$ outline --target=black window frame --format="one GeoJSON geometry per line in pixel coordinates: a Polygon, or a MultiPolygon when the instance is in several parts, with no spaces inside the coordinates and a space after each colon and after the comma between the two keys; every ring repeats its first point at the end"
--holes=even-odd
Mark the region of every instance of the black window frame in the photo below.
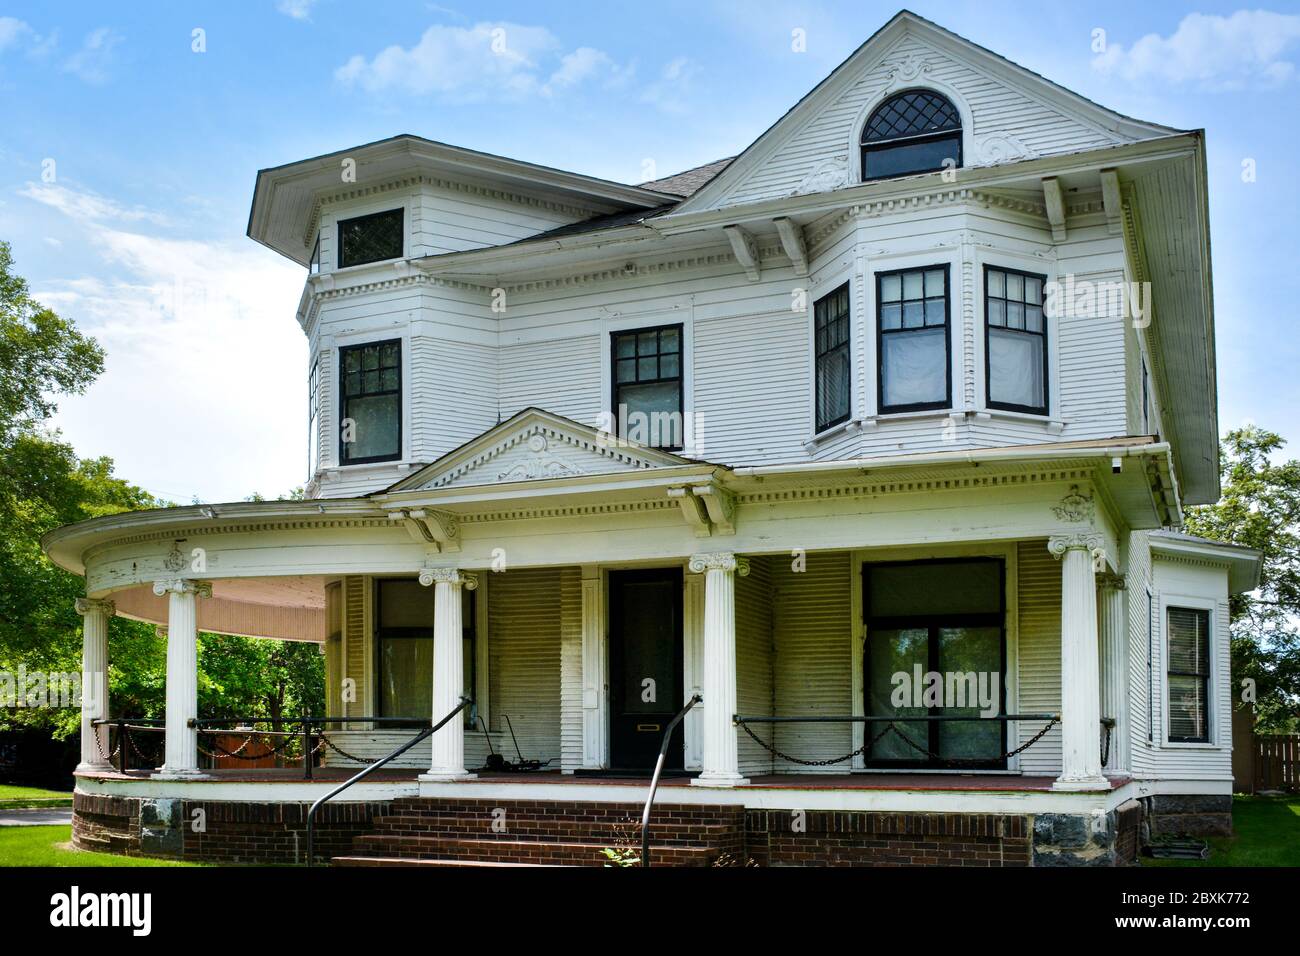
{"type": "Polygon", "coordinates": [[[309,399],[308,420],[308,481],[313,478],[316,472],[319,455],[319,434],[320,424],[319,389],[320,357],[316,356],[312,360],[309,371],[308,384],[309,399]]]}
{"type": "MultiPolygon", "coordinates": [[[[865,639],[862,656],[862,689],[864,712],[871,696],[870,643],[874,629],[928,628],[927,668],[931,670],[938,651],[938,631],[944,627],[999,627],[1000,645],[999,716],[1006,716],[1009,700],[1007,622],[1007,563],[1003,558],[988,556],[971,556],[899,561],[864,562],[860,572],[865,639]],[[870,570],[876,567],[896,567],[912,565],[968,564],[994,562],[999,568],[998,598],[1001,610],[997,612],[874,617],[871,612],[870,570]]],[[[971,761],[956,759],[938,759],[928,756],[914,760],[872,759],[868,748],[862,756],[866,768],[925,769],[952,768],[1006,770],[1010,761],[1007,757],[1008,721],[1000,722],[1000,745],[1004,756],[994,761],[971,761]]],[[[926,748],[932,753],[939,753],[941,721],[928,721],[926,748]]],[[[869,724],[865,725],[867,742],[883,729],[883,725],[869,724]]],[[[943,708],[929,708],[932,716],[943,708]]],[[[898,722],[905,722],[907,717],[899,717],[898,722]]]]}
{"type": "MultiPolygon", "coordinates": [[[[426,628],[382,626],[383,585],[388,583],[419,581],[413,578],[388,577],[374,579],[373,603],[374,611],[373,650],[375,677],[375,717],[412,717],[407,714],[386,714],[383,702],[383,641],[404,639],[433,641],[433,619],[426,628]]],[[[471,698],[472,704],[464,713],[465,727],[475,729],[478,713],[477,689],[478,671],[478,637],[477,618],[479,597],[476,591],[461,587],[460,594],[462,605],[462,642],[468,640],[471,645],[471,670],[462,676],[465,695],[471,698]],[[468,613],[464,612],[466,601],[469,606],[468,613]]],[[[428,720],[415,715],[412,721],[389,726],[406,727],[428,726],[428,720]]],[[[428,703],[432,715],[432,698],[428,703]]]]}
{"type": "Polygon", "coordinates": [[[609,339],[610,353],[610,398],[611,414],[617,433],[621,434],[626,425],[619,417],[621,387],[629,385],[661,384],[675,380],[677,384],[677,411],[681,425],[681,436],[683,444],[652,446],[664,451],[681,451],[685,442],[686,416],[684,393],[684,377],[686,358],[686,347],[683,323],[669,323],[663,325],[642,327],[633,329],[611,330],[609,339]],[[661,351],[661,333],[666,330],[676,330],[678,338],[678,375],[620,383],[618,379],[618,342],[621,337],[632,337],[636,339],[638,349],[635,359],[650,356],[641,356],[639,350],[639,336],[652,332],[656,333],[656,358],[674,353],[661,351]]]}
{"type": "Polygon", "coordinates": [[[819,434],[849,420],[853,412],[852,317],[852,300],[850,283],[846,281],[836,288],[817,299],[813,307],[813,329],[814,413],[815,433],[819,434]],[[844,413],[836,418],[826,421],[821,421],[823,380],[823,362],[842,352],[846,357],[849,372],[846,381],[848,394],[844,413]],[[842,323],[845,329],[843,340],[823,350],[817,345],[823,329],[842,323]],[[823,305],[829,313],[832,300],[843,299],[843,312],[834,316],[822,316],[823,305]]]}
{"type": "Polygon", "coordinates": [[[338,366],[339,400],[338,459],[340,466],[347,466],[401,460],[403,444],[403,408],[402,339],[394,338],[339,347],[338,366]],[[397,421],[396,450],[393,454],[355,458],[348,456],[349,443],[343,440],[343,424],[348,418],[348,404],[351,399],[379,396],[393,394],[397,395],[397,421]],[[397,345],[397,387],[393,389],[384,389],[374,392],[363,392],[354,395],[348,393],[345,368],[346,356],[351,352],[374,348],[382,349],[386,345],[397,345]]]}
{"type": "Polygon", "coordinates": [[[984,353],[985,389],[985,403],[987,408],[1043,416],[1048,416],[1051,402],[1049,318],[1046,307],[1047,275],[986,263],[983,269],[984,353]],[[1005,303],[1011,301],[1004,297],[991,297],[989,293],[989,274],[993,270],[1007,275],[1017,275],[1026,279],[1037,279],[1040,283],[1040,303],[1038,307],[1042,313],[1042,331],[1037,333],[1024,329],[1015,329],[1007,325],[995,327],[1005,331],[1016,332],[1027,335],[1039,335],[1042,340],[1042,364],[1043,402],[1042,406],[1025,406],[1012,403],[994,401],[991,396],[992,388],[990,348],[990,339],[992,326],[989,321],[990,299],[997,298],[1005,303]]]}
{"type": "Polygon", "coordinates": [[[338,220],[335,225],[335,232],[337,248],[336,261],[339,269],[399,259],[404,257],[406,247],[405,218],[405,206],[393,208],[338,220]],[[394,216],[398,216],[399,240],[399,248],[395,255],[349,261],[345,261],[347,248],[345,227],[354,224],[394,216]]]}
{"type": "MultiPolygon", "coordinates": [[[[953,384],[952,363],[952,342],[951,273],[950,262],[875,272],[876,327],[876,368],[877,413],[882,415],[920,411],[951,409],[953,384]],[[923,326],[917,329],[884,330],[883,323],[882,279],[892,276],[902,276],[908,273],[918,272],[923,273],[942,268],[944,275],[945,320],[943,325],[945,336],[945,398],[941,401],[886,406],[884,398],[884,383],[883,378],[885,367],[884,339],[886,335],[923,331],[934,326],[923,326]]],[[[916,301],[900,298],[899,302],[916,301]]],[[[920,301],[925,301],[923,284],[923,297],[920,301]]]]}
{"type": "Polygon", "coordinates": [[[859,139],[860,179],[865,183],[942,171],[946,169],[942,162],[936,166],[876,176],[867,175],[868,157],[870,153],[905,145],[917,145],[955,138],[956,145],[955,168],[962,168],[964,161],[964,130],[960,111],[950,97],[933,89],[917,87],[898,91],[880,102],[871,112],[863,124],[859,139]],[[898,136],[868,141],[867,136],[872,122],[879,113],[899,99],[915,94],[924,94],[944,101],[957,118],[957,125],[933,131],[898,136]]]}
{"type": "Polygon", "coordinates": [[[1194,743],[1207,744],[1211,742],[1211,730],[1213,714],[1212,684],[1213,674],[1213,643],[1212,639],[1213,615],[1209,608],[1174,604],[1167,604],[1165,608],[1165,720],[1167,731],[1166,740],[1171,743],[1194,743]],[[1172,615],[1176,611],[1192,613],[1204,618],[1204,672],[1175,671],[1171,669],[1172,615]],[[1204,734],[1196,737],[1176,736],[1172,733],[1171,677],[1200,678],[1204,704],[1204,734]]]}

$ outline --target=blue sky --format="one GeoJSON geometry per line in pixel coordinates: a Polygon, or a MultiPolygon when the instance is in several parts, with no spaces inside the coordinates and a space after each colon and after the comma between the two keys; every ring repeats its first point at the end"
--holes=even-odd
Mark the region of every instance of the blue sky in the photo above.
{"type": "MultiPolygon", "coordinates": [[[[168,498],[217,501],[280,493],[304,481],[306,344],[293,318],[304,272],[244,237],[255,171],[402,132],[627,182],[642,181],[647,159],[661,176],[740,151],[898,10],[895,4],[748,0],[659,0],[655,3],[433,3],[339,0],[246,0],[238,3],[0,3],[0,231],[40,298],[76,320],[108,348],[108,370],[86,396],[63,400],[57,423],[82,455],[112,454],[120,474],[168,498]],[[504,25],[513,57],[488,56],[483,39],[495,25],[504,25]],[[806,30],[807,52],[790,50],[794,29],[806,30]]],[[[914,3],[910,9],[1120,112],[1169,125],[1208,130],[1222,429],[1251,420],[1300,440],[1300,338],[1293,325],[1299,293],[1296,97],[1300,90],[1300,6],[1290,3],[1247,9],[1232,3],[914,3]],[[1253,159],[1255,180],[1243,182],[1242,163],[1253,159]]]]}

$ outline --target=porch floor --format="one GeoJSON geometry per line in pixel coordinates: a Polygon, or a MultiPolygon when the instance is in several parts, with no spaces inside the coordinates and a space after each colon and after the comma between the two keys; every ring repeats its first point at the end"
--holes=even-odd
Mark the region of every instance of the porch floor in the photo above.
{"type": "MultiPolygon", "coordinates": [[[[1011,774],[951,774],[933,773],[867,772],[834,774],[777,774],[753,776],[743,789],[775,789],[881,791],[970,791],[1039,792],[1052,790],[1055,778],[1048,776],[1023,776],[1011,774]]],[[[345,781],[356,772],[356,768],[320,767],[314,769],[312,781],[305,781],[301,767],[244,769],[236,768],[206,770],[207,778],[193,783],[337,783],[345,781]]],[[[535,784],[589,786],[608,786],[649,785],[649,775],[630,774],[623,776],[605,774],[594,776],[564,774],[556,769],[530,773],[484,772],[462,784],[535,784]]],[[[366,782],[381,783],[415,782],[421,771],[413,769],[395,769],[383,768],[368,776],[366,782]]],[[[96,772],[84,775],[91,778],[108,781],[149,780],[153,772],[149,769],[130,769],[124,773],[116,771],[96,772]]],[[[692,786],[688,776],[661,778],[660,789],[692,786]]],[[[1111,777],[1111,790],[1128,783],[1128,777],[1111,777]]]]}

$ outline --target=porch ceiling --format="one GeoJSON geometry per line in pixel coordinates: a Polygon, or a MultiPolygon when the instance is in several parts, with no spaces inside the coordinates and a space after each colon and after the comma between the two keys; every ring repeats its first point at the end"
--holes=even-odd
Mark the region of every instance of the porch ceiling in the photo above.
{"type": "MultiPolygon", "coordinates": [[[[199,630],[211,633],[322,643],[325,636],[324,578],[316,576],[287,576],[277,577],[212,580],[212,596],[196,603],[199,630]]],[[[114,592],[110,595],[120,616],[166,626],[168,615],[168,599],[154,594],[152,586],[146,584],[114,592]]]]}

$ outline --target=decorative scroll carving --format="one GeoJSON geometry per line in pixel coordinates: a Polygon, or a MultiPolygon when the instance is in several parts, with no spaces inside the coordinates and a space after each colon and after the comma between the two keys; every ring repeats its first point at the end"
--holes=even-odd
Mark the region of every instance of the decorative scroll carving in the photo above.
{"type": "Polygon", "coordinates": [[[475,590],[478,585],[478,576],[453,567],[421,568],[418,578],[420,585],[427,587],[436,583],[444,583],[462,586],[468,590],[475,590]]]}
{"type": "Polygon", "coordinates": [[[846,156],[836,156],[824,160],[816,165],[803,179],[794,190],[794,195],[800,195],[832,191],[848,184],[848,160],[846,156]]]}
{"type": "Polygon", "coordinates": [[[688,562],[688,570],[692,573],[702,573],[712,570],[718,570],[735,572],[742,577],[748,575],[750,568],[750,563],[747,558],[739,557],[730,552],[715,552],[693,555],[688,562]]]}
{"type": "Polygon", "coordinates": [[[547,437],[539,432],[529,436],[526,444],[535,457],[518,463],[497,475],[497,480],[503,482],[577,476],[584,474],[581,469],[554,456],[549,450],[549,443],[547,437]]]}
{"type": "Polygon", "coordinates": [[[114,616],[116,609],[115,604],[112,600],[87,598],[76,598],[75,605],[76,611],[81,614],[97,612],[109,617],[114,616]]]}
{"type": "Polygon", "coordinates": [[[153,585],[153,591],[156,596],[163,596],[170,593],[191,593],[198,597],[212,597],[212,586],[210,582],[188,579],[174,578],[155,581],[153,585]]]}
{"type": "Polygon", "coordinates": [[[1038,154],[1013,134],[1004,132],[996,132],[977,138],[975,146],[976,155],[980,165],[993,165],[1036,158],[1038,154]]]}
{"type": "Polygon", "coordinates": [[[890,68],[888,72],[890,89],[906,84],[910,84],[916,81],[931,70],[931,64],[922,56],[914,52],[908,54],[901,62],[890,68]]]}

